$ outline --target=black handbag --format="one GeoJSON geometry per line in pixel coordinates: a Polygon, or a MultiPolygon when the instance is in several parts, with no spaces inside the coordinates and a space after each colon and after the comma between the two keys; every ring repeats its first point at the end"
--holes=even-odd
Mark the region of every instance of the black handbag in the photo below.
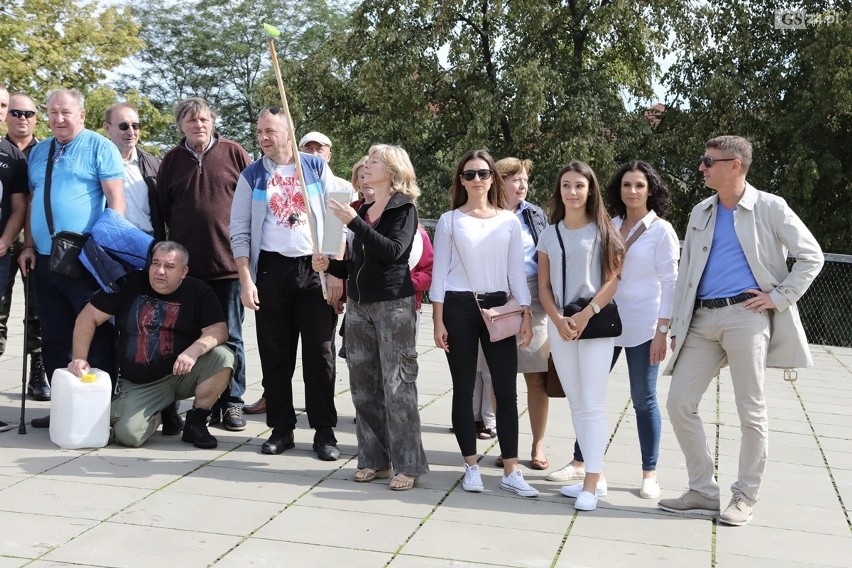
{"type": "Polygon", "coordinates": [[[54,232],[52,209],[50,201],[50,193],[54,160],[56,139],[51,144],[47,161],[44,196],[44,202],[45,214],[49,232],[51,236],[51,248],[49,260],[49,270],[54,273],[73,278],[81,278],[85,273],[85,269],[79,258],[85,244],[89,237],[79,233],[67,231],[54,232]]]}
{"type": "MultiPolygon", "coordinates": [[[[577,339],[587,339],[617,337],[622,334],[622,324],[615,300],[602,307],[599,313],[589,319],[584,331],[577,339]]],[[[563,315],[567,317],[575,314],[587,307],[593,297],[580,297],[563,308],[563,315]]],[[[557,225],[556,231],[562,253],[563,285],[562,297],[564,302],[566,291],[566,253],[561,234],[557,225]]]]}

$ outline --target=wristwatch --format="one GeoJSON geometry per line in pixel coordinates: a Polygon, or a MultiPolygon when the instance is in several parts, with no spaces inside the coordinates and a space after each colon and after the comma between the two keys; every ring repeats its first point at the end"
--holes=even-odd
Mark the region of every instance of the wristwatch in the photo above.
{"type": "Polygon", "coordinates": [[[601,310],[601,308],[597,303],[592,301],[588,304],[592,307],[594,314],[599,314],[601,310]]]}
{"type": "Polygon", "coordinates": [[[657,331],[658,331],[663,334],[667,334],[668,333],[670,328],[665,324],[661,324],[657,327],[657,331]]]}

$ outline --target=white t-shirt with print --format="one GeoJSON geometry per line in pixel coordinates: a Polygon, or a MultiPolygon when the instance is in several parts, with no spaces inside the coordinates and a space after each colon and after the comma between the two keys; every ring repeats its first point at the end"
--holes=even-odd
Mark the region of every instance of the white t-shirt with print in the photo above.
{"type": "Polygon", "coordinates": [[[304,200],[294,164],[289,165],[278,165],[274,174],[270,176],[267,185],[267,213],[262,226],[260,249],[266,251],[275,252],[288,257],[296,257],[312,255],[313,247],[304,200]]]}

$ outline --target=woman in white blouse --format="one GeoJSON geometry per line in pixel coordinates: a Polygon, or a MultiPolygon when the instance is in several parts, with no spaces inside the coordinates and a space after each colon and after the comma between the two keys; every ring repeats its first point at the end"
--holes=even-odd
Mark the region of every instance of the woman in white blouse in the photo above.
{"type": "Polygon", "coordinates": [[[539,263],[539,298],[548,318],[548,332],[552,358],[570,405],[574,429],[586,458],[583,482],[562,487],[561,494],[575,498],[576,510],[595,510],[599,496],[606,494],[606,483],[602,476],[604,455],[609,435],[605,398],[610,363],[614,345],[613,337],[580,338],[591,320],[596,317],[613,298],[623,261],[624,247],[605,209],[596,176],[586,163],[573,160],[560,171],[549,209],[551,224],[542,232],[537,246],[539,263]],[[564,316],[564,307],[580,298],[589,300],[586,307],[570,316],[564,316]]]}
{"type": "MultiPolygon", "coordinates": [[[[628,367],[631,395],[635,412],[642,462],[642,483],[639,493],[642,498],[655,499],[660,493],[656,472],[660,441],[661,421],[656,391],[659,364],[665,359],[679,255],[678,238],[671,224],[661,218],[666,213],[670,200],[668,188],[653,167],[643,161],[634,161],[623,165],[612,178],[605,191],[606,200],[611,212],[616,213],[613,222],[629,245],[615,299],[618,305],[623,327],[622,335],[616,339],[612,365],[616,362],[623,347],[628,367]]],[[[576,443],[572,466],[582,471],[584,457],[576,443]]]]}
{"type": "Polygon", "coordinates": [[[430,296],[433,306],[435,345],[446,352],[453,384],[452,424],[464,461],[465,472],[462,487],[465,491],[480,492],[485,490],[478,464],[476,443],[477,435],[472,406],[478,351],[480,344],[490,370],[497,406],[497,426],[503,465],[501,488],[525,497],[536,497],[539,492],[525,481],[518,467],[518,416],[516,383],[518,338],[522,347],[528,345],[532,338],[530,299],[524,268],[524,254],[520,223],[515,215],[506,209],[506,197],[493,160],[485,150],[473,150],[464,154],[455,168],[451,188],[451,210],[440,217],[435,232],[433,269],[430,296]],[[519,302],[524,312],[519,338],[515,336],[492,342],[479,309],[506,304],[509,293],[519,302]]]}

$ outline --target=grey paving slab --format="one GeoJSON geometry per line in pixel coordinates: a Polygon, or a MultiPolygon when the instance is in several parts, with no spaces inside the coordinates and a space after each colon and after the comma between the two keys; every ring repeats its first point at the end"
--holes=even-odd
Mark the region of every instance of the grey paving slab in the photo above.
{"type": "MultiPolygon", "coordinates": [[[[12,430],[0,435],[0,566],[281,566],[505,566],[696,566],[803,567],[844,565],[838,559],[851,558],[852,534],[848,511],[852,497],[852,350],[832,350],[813,346],[818,368],[800,370],[799,381],[791,386],[772,370],[766,377],[770,416],[770,458],[753,522],[744,528],[716,526],[713,520],[671,516],[637,495],[641,474],[635,421],[623,359],[610,377],[607,402],[612,438],[604,464],[610,490],[596,512],[575,513],[572,501],[558,494],[562,484],[545,481],[546,472],[529,470],[530,434],[523,377],[518,378],[520,462],[528,481],[541,491],[539,499],[522,499],[499,489],[501,470],[493,465],[500,441],[478,441],[486,492],[472,495],[461,490],[462,462],[454,435],[448,430],[452,399],[451,383],[444,354],[431,346],[428,306],[421,321],[419,396],[424,444],[432,469],[411,492],[390,492],[386,480],[365,484],[353,483],[357,450],[345,362],[339,359],[336,402],[340,417],[337,434],[343,459],[333,463],[318,461],[311,448],[313,433],[300,410],[295,449],[274,457],[259,453],[268,432],[264,415],[251,416],[243,433],[212,429],[221,443],[215,451],[203,451],[158,433],[141,449],[110,447],[84,451],[64,451],[51,444],[46,430],[29,429],[25,437],[12,430]]],[[[718,428],[720,444],[717,456],[724,504],[736,474],[740,432],[729,375],[724,369],[717,387],[714,382],[700,408],[709,440],[714,444],[718,428]]],[[[664,497],[677,496],[688,482],[683,457],[663,408],[670,378],[662,376],[659,385],[663,425],[658,475],[664,497]]],[[[569,406],[564,398],[551,401],[545,446],[551,472],[571,460],[574,438],[569,406]]],[[[0,358],[0,420],[17,421],[20,398],[20,331],[11,329],[8,354],[0,358]]],[[[262,390],[252,315],[247,313],[248,403],[257,399],[262,390]]],[[[293,387],[297,407],[305,405],[300,361],[293,387]]],[[[50,404],[28,402],[28,417],[46,415],[50,404]]]]}

